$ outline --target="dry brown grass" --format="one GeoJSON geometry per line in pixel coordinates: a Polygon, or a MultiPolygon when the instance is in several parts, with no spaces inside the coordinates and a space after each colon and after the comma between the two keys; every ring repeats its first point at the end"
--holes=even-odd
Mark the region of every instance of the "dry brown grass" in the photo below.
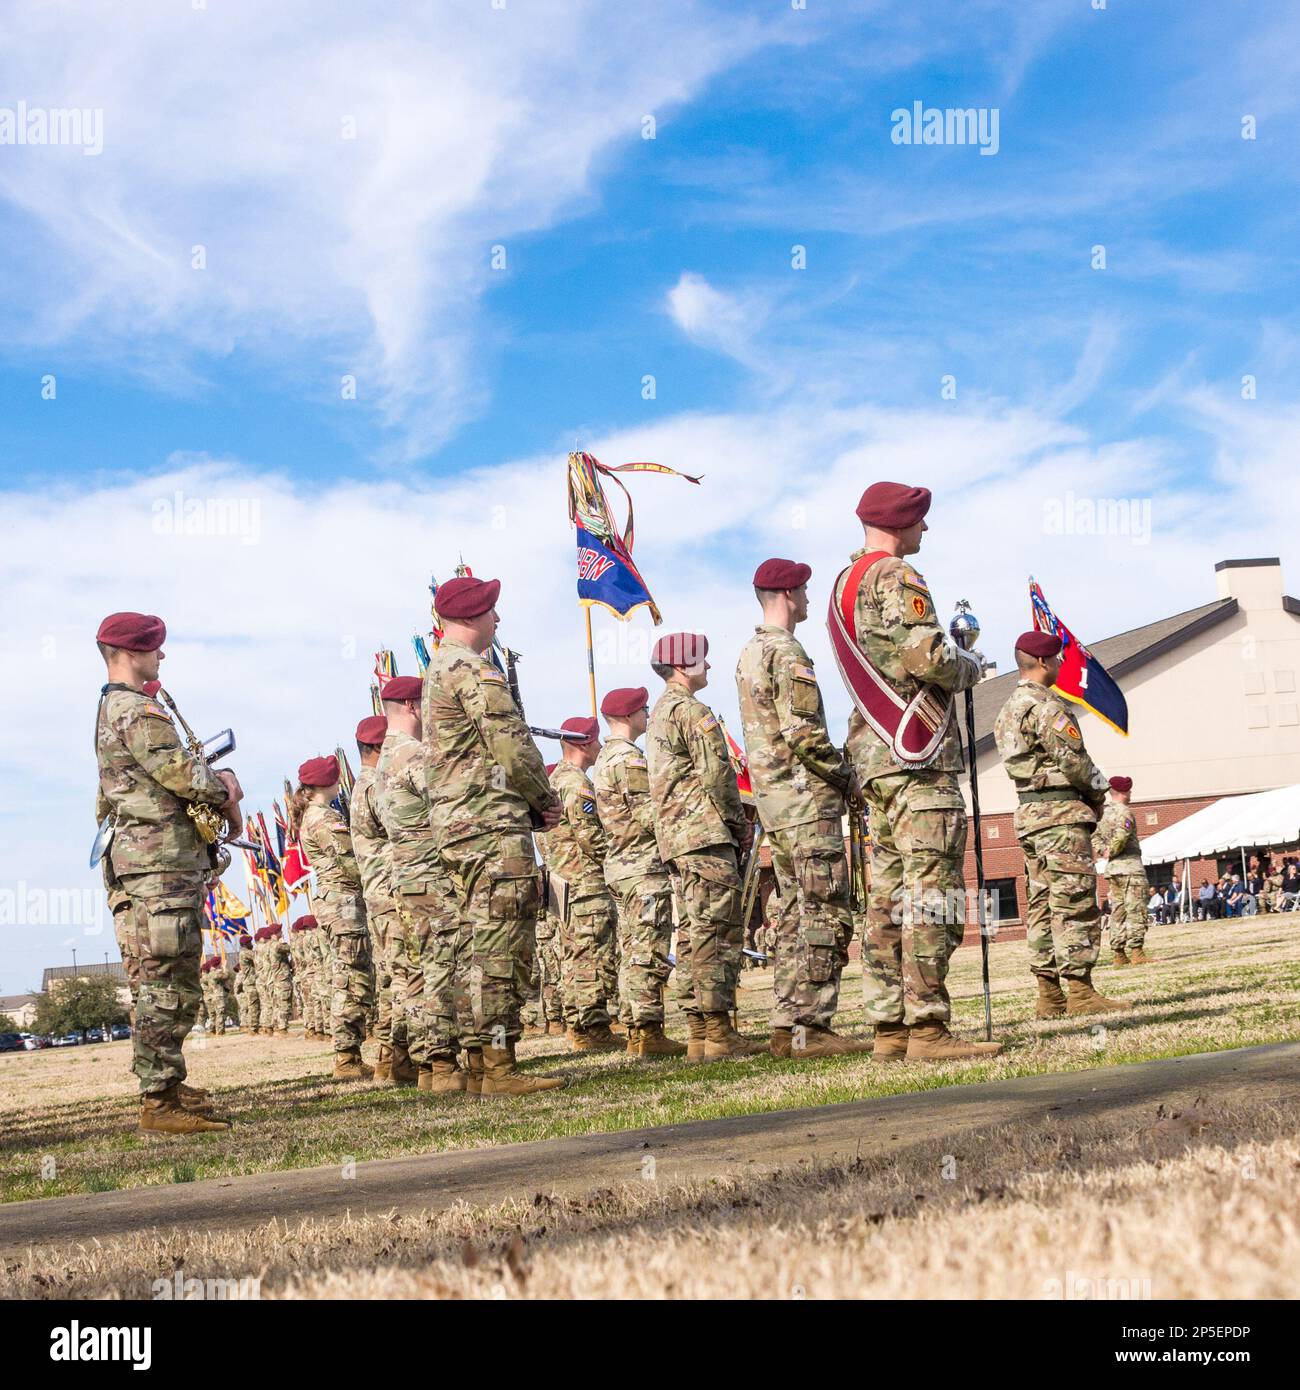
{"type": "Polygon", "coordinates": [[[36,1251],[0,1270],[0,1297],[149,1298],[154,1280],[254,1278],[262,1298],[1063,1298],[1294,1298],[1300,1257],[1300,1225],[1294,1193],[1300,1159],[1294,1115],[1258,1102],[1243,1088],[1215,1108],[1184,1094],[1161,1109],[1112,1110],[1103,1121],[1068,1121],[1027,1133],[1006,1127],[921,1146],[884,1159],[674,1187],[640,1183],[568,1200],[533,1193],[490,1209],[271,1225],[251,1232],[142,1236],[36,1251]]]}

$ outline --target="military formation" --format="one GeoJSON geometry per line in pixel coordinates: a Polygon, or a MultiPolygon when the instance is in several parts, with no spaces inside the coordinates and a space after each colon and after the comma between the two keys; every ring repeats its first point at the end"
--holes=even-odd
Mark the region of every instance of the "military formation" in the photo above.
{"type": "MultiPolygon", "coordinates": [[[[215,1035],[234,1017],[244,1032],[285,1036],[296,1012],[307,1037],[331,1042],[335,1079],[392,1084],[451,1097],[517,1097],[566,1085],[564,1077],[520,1069],[515,1050],[525,1030],[564,1035],[571,1050],[701,1062],[763,1055],[802,1062],[849,1054],[933,1062],[998,1053],[1001,1043],[956,1037],[946,980],[950,958],[966,932],[966,821],[955,697],[980,681],[983,664],[941,625],[928,584],[911,560],[920,548],[931,497],[925,488],[877,482],[857,505],[864,540],[830,588],[828,622],[837,664],[854,705],[844,746],[831,738],[815,664],[795,632],[809,617],[808,564],[769,558],[752,576],[760,619],[734,670],[753,805],[746,808],[721,719],[702,698],[711,674],[708,637],[682,631],[657,640],[650,665],[663,687],[610,690],[595,717],[567,719],[558,762],[545,765],[507,678],[492,659],[500,582],[461,576],[436,590],[441,636],[422,677],[389,677],[381,691],[383,711],[356,726],[361,771],[343,803],[339,758],[313,757],[300,766],[289,819],[316,880],[309,915],[240,938],[237,961],[200,960],[201,899],[229,861],[222,844],[239,833],[242,791],[233,773],[215,771],[181,737],[157,690],[165,627],[159,618],[124,612],[104,620],[97,637],[108,671],[97,718],[98,815],[112,824],[104,877],[137,1014],[133,1068],[140,1082],[142,1129],[184,1134],[226,1128],[203,1091],[187,1086],[182,1044],[202,1007],[215,1035]],[[777,886],[767,916],[774,974],[768,1042],[738,1032],[737,993],[757,833],[765,837],[777,886]],[[836,1030],[841,980],[855,934],[860,934],[868,1039],[836,1030]],[[870,828],[870,873],[859,879],[845,850],[846,825],[870,828]],[[682,1012],[684,1040],[665,1031],[669,1003],[682,1012]],[[373,1066],[361,1057],[368,1038],[378,1045],[373,1066]]],[[[1127,1009],[1093,988],[1100,934],[1096,875],[1108,876],[1115,961],[1145,961],[1146,890],[1126,778],[1106,779],[1088,756],[1076,717],[1054,692],[1060,641],[1037,631],[1016,641],[1020,681],[995,723],[996,745],[1019,798],[1014,825],[1026,861],[1028,948],[1040,1019],[1127,1009]]]]}

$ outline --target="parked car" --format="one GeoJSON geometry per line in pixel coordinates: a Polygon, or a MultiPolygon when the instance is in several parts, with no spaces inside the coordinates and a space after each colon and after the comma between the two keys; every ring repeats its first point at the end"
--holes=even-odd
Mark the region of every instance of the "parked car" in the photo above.
{"type": "Polygon", "coordinates": [[[81,1031],[75,1031],[70,1033],[54,1037],[52,1041],[52,1046],[57,1047],[79,1045],[84,1042],[84,1037],[81,1031]]]}
{"type": "Polygon", "coordinates": [[[112,1026],[111,1035],[113,1040],[126,1040],[131,1038],[132,1034],[131,1028],[125,1024],[117,1024],[112,1026]]]}
{"type": "Polygon", "coordinates": [[[106,1029],[97,1026],[93,1026],[83,1031],[83,1040],[86,1044],[103,1042],[108,1040],[108,1034],[106,1029]]]}
{"type": "Polygon", "coordinates": [[[50,1037],[23,1032],[21,1036],[25,1049],[29,1051],[48,1048],[51,1044],[50,1037]]]}
{"type": "Polygon", "coordinates": [[[19,1033],[0,1033],[0,1052],[12,1052],[25,1050],[19,1033]]]}

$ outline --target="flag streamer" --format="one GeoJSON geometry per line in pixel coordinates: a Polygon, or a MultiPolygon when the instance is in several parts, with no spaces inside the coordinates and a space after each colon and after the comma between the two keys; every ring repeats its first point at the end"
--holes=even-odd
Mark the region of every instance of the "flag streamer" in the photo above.
{"type": "Polygon", "coordinates": [[[1053,688],[1063,697],[1087,709],[1124,736],[1128,736],[1128,708],[1123,692],[1104,667],[1053,612],[1037,582],[1031,576],[1029,582],[1032,618],[1035,629],[1057,636],[1062,641],[1061,668],[1053,688]]]}

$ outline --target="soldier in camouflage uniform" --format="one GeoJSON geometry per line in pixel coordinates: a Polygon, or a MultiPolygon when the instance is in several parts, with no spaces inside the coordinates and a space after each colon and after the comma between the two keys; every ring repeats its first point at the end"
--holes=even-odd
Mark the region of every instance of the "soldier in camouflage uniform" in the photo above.
{"type": "Polygon", "coordinates": [[[221,867],[188,814],[190,808],[209,807],[235,834],[241,828],[239,783],[231,771],[216,772],[182,745],[167,709],[142,690],[145,682],[157,679],[166,629],[160,618],[123,612],[103,620],[96,639],[108,671],[96,718],[96,749],[99,775],[96,820],[111,816],[113,832],[108,846],[112,875],[130,903],[131,934],[138,958],[138,988],[132,1044],[133,1067],[142,1092],[141,1129],[180,1135],[229,1127],[213,1117],[206,1092],[185,1085],[184,1039],[192,1028],[199,1001],[202,907],[207,883],[221,867]]]}
{"type": "Polygon", "coordinates": [[[353,844],[361,873],[375,964],[378,997],[375,1030],[380,1052],[375,1069],[375,1079],[406,1086],[418,1081],[418,1071],[409,1054],[406,1003],[409,973],[404,932],[392,894],[392,852],[378,809],[377,765],[389,724],[384,716],[372,716],[359,722],[356,733],[361,769],[354,782],[350,804],[350,822],[353,844]]]}
{"type": "Polygon", "coordinates": [[[431,819],[438,849],[454,883],[460,922],[470,935],[469,985],[473,1030],[483,1049],[469,1052],[472,1091],[477,1080],[482,1096],[520,1095],[563,1085],[563,1078],[525,1075],[517,1071],[514,1049],[521,1032],[520,1007],[528,987],[538,904],[538,875],[530,828],[550,829],[560,814],[541,759],[503,673],[482,654],[490,647],[497,623],[495,605],[500,583],[466,576],[439,585],[435,602],[445,632],[424,676],[421,728],[426,752],[431,819]]]}
{"type": "Polygon", "coordinates": [[[667,683],[650,716],[647,732],[648,775],[660,856],[674,877],[680,915],[677,937],[677,994],[686,1010],[689,1034],[687,1061],[702,1061],[747,1056],[766,1051],[763,1045],[740,1036],[732,1025],[742,948],[741,891],[738,858],[752,846],[753,829],[744,812],[725,739],[716,715],[695,696],[708,683],[707,637],[679,632],[660,639],[652,651],[652,668],[667,683]]]}
{"type": "Polygon", "coordinates": [[[217,999],[215,970],[219,965],[218,957],[212,957],[203,961],[200,967],[200,987],[202,999],[202,1010],[206,1020],[208,1033],[214,1036],[224,1034],[224,1009],[217,999]]]}
{"type": "Polygon", "coordinates": [[[1003,763],[1020,799],[1013,821],[1026,862],[1026,921],[1031,970],[1038,983],[1037,1017],[1090,1015],[1132,1008],[1131,1004],[1106,998],[1093,989],[1090,978],[1099,953],[1100,925],[1091,837],[1108,787],[1107,780],[1089,757],[1074,715],[1051,689],[1060,668],[1060,639],[1045,632],[1028,632],[1017,639],[1015,655],[1021,679],[995,721],[995,739],[1003,763]],[[1067,981],[1068,999],[1061,989],[1061,981],[1067,981]]]}
{"type": "MultiPolygon", "coordinates": [[[[541,877],[539,885],[539,907],[535,937],[535,975],[537,998],[528,1016],[546,1033],[558,1032],[562,1036],[577,1023],[571,1002],[566,1001],[563,988],[564,964],[563,936],[558,918],[551,909],[552,887],[549,876],[548,845],[549,835],[541,835],[534,841],[541,861],[541,877]]],[[[555,764],[548,764],[545,769],[548,777],[554,772],[555,764]]]]}
{"type": "Polygon", "coordinates": [[[646,731],[648,720],[648,691],[643,687],[610,690],[600,705],[610,731],[590,772],[598,815],[607,838],[604,877],[617,908],[622,964],[619,999],[630,1012],[626,1052],[635,1057],[682,1056],[687,1048],[664,1034],[664,995],[671,968],[669,958],[673,926],[672,881],[659,855],[649,783],[648,761],[636,742],[646,731]]]}
{"type": "Polygon", "coordinates": [[[881,481],[865,490],[857,509],[866,542],[834,584],[833,611],[850,614],[849,635],[864,659],[903,703],[929,692],[939,744],[927,762],[905,762],[856,705],[850,720],[847,748],[870,812],[872,881],[863,954],[863,978],[867,1016],[875,1025],[874,1057],[883,1061],[900,1059],[940,1061],[998,1052],[1001,1044],[959,1041],[949,1030],[952,1004],[945,984],[950,956],[964,935],[966,817],[958,777],[964,763],[956,720],[938,714],[953,693],[977,684],[982,671],[978,658],[957,646],[938,623],[928,585],[906,558],[919,550],[931,497],[930,490],[881,481]]]}
{"type": "Polygon", "coordinates": [[[871,1046],[834,1034],[831,1025],[838,1006],[839,982],[853,932],[848,867],[841,824],[847,800],[858,804],[861,794],[851,765],[830,740],[814,666],[793,629],[807,618],[809,565],[773,558],[758,566],[753,583],[765,618],[741,652],[735,679],[749,771],[758,817],[768,835],[779,898],[774,917],[776,940],[771,1053],[777,1057],[813,1058],[872,1050],[871,1046]]]}
{"type": "Polygon", "coordinates": [[[1110,795],[1092,838],[1093,851],[1097,858],[1097,872],[1105,874],[1110,889],[1111,907],[1109,938],[1116,965],[1143,964],[1151,959],[1143,949],[1148,923],[1147,905],[1150,889],[1142,859],[1135,818],[1129,806],[1132,778],[1116,776],[1109,779],[1110,795]]]}
{"type": "Polygon", "coordinates": [[[226,1020],[233,1014],[238,1014],[234,1006],[233,987],[234,977],[229,965],[223,961],[213,968],[214,992],[218,1001],[221,1025],[218,1031],[224,1033],[226,1020]]]}
{"type": "Polygon", "coordinates": [[[268,925],[254,933],[254,977],[258,994],[259,1034],[272,1037],[274,1031],[275,1005],[270,957],[271,951],[270,943],[273,932],[268,925]]]}
{"type": "Polygon", "coordinates": [[[369,939],[360,876],[347,824],[332,803],[338,792],[340,776],[338,759],[334,755],[311,759],[299,767],[299,786],[293,798],[300,842],[317,878],[317,892],[313,903],[320,925],[330,934],[333,965],[330,1022],[335,1055],[333,1077],[344,1080],[371,1080],[374,1071],[362,1059],[366,1015],[373,990],[369,939]]]}
{"type": "Polygon", "coordinates": [[[418,1071],[416,1084],[421,1091],[444,1094],[467,1094],[471,1080],[479,1076],[482,1041],[475,1031],[469,1006],[470,936],[457,911],[456,892],[434,838],[421,727],[422,684],[419,677],[394,677],[387,682],[382,695],[388,726],[376,771],[376,809],[391,851],[391,889],[406,955],[408,1049],[418,1071]],[[475,1069],[459,1068],[457,1058],[462,1044],[475,1069]]]}
{"type": "Polygon", "coordinates": [[[280,927],[268,928],[267,972],[272,1008],[272,1023],[274,1034],[284,1037],[288,1035],[293,996],[293,973],[291,953],[280,927]]]}
{"type": "Polygon", "coordinates": [[[321,992],[322,966],[318,942],[321,933],[314,915],[306,914],[293,925],[294,938],[298,943],[300,965],[297,976],[302,1002],[304,1034],[307,1039],[321,1041],[329,1039],[328,1018],[322,1007],[321,992]]]}
{"type": "Polygon", "coordinates": [[[552,903],[556,905],[563,944],[564,996],[574,1014],[569,1039],[575,1051],[616,1051],[624,1048],[609,1028],[607,957],[615,927],[614,906],[605,882],[604,868],[607,840],[596,808],[595,792],[586,774],[600,750],[597,721],[589,717],[565,720],[562,730],[584,735],[583,740],[563,743],[561,760],[555,764],[549,780],[561,804],[561,820],[547,836],[546,855],[552,903]]]}
{"type": "Polygon", "coordinates": [[[259,1032],[260,1016],[260,1003],[255,980],[256,965],[253,939],[244,933],[239,939],[239,950],[236,980],[236,997],[241,1031],[252,1033],[259,1032]]]}

